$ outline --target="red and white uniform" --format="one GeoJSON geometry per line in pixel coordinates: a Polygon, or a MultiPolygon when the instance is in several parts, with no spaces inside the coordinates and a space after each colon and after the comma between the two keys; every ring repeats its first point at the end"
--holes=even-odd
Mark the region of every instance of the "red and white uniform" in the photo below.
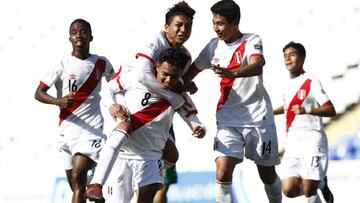
{"type": "MultiPolygon", "coordinates": [[[[91,149],[84,149],[87,147],[76,147],[77,143],[96,138],[100,140],[106,137],[102,132],[103,118],[101,114],[99,102],[100,102],[101,79],[104,75],[109,81],[113,73],[113,68],[109,61],[104,57],[96,55],[90,55],[90,57],[84,60],[79,59],[69,54],[65,56],[51,69],[47,73],[40,83],[50,88],[51,86],[55,85],[58,98],[71,94],[75,99],[75,104],[70,108],[60,110],[60,117],[59,128],[61,137],[60,138],[61,147],[67,146],[70,149],[63,149],[64,151],[68,150],[73,155],[81,150],[85,150],[84,154],[95,160],[97,159],[97,152],[92,154],[91,149]],[[71,144],[66,144],[66,142],[71,142],[71,144]]],[[[96,144],[100,150],[101,143],[96,144]]],[[[67,167],[71,167],[69,164],[67,167]]]]}
{"type": "Polygon", "coordinates": [[[318,180],[325,175],[327,167],[327,163],[328,143],[326,135],[323,128],[322,117],[308,114],[296,115],[291,111],[292,106],[299,105],[305,108],[317,108],[325,104],[330,101],[321,84],[318,80],[308,73],[305,73],[293,79],[290,79],[283,94],[284,106],[284,110],[286,117],[286,129],[287,133],[284,160],[284,166],[290,165],[290,172],[295,168],[303,172],[299,172],[303,178],[313,179],[318,180]],[[315,163],[316,166],[321,165],[321,167],[314,168],[314,160],[318,162],[315,163]],[[298,159],[298,163],[294,161],[298,159]],[[293,166],[297,163],[297,167],[293,166]]]}
{"type": "MultiPolygon", "coordinates": [[[[257,164],[261,165],[270,166],[280,163],[278,156],[278,146],[271,102],[263,83],[262,75],[258,75],[251,77],[243,77],[232,79],[223,77],[220,83],[221,96],[218,103],[216,115],[218,131],[214,141],[215,157],[224,156],[234,157],[241,160],[245,157],[252,160],[257,164]]],[[[218,38],[213,38],[205,47],[196,59],[191,67],[199,71],[210,68],[214,65],[226,68],[230,70],[248,65],[251,57],[256,56],[263,55],[262,42],[260,37],[255,34],[242,34],[240,38],[231,43],[226,43],[218,38]]]]}
{"type": "MultiPolygon", "coordinates": [[[[290,80],[286,86],[287,90],[283,92],[284,110],[286,117],[287,143],[292,142],[297,143],[297,150],[302,151],[314,144],[322,149],[315,148],[310,151],[306,149],[306,152],[318,154],[327,154],[328,143],[327,142],[327,138],[323,128],[322,118],[318,116],[308,114],[296,115],[291,111],[292,105],[298,105],[309,108],[317,108],[330,101],[320,82],[311,75],[307,73],[305,73],[295,78],[290,80]],[[299,143],[304,143],[304,146],[300,146],[299,143]]],[[[294,151],[289,149],[289,153],[297,153],[294,149],[294,151]]],[[[301,154],[304,152],[297,152],[301,154]]]]}
{"type": "MultiPolygon", "coordinates": [[[[121,69],[109,83],[110,90],[114,93],[122,92],[124,95],[124,103],[129,111],[132,130],[127,142],[120,148],[119,159],[115,162],[106,187],[112,191],[107,191],[107,202],[129,202],[133,194],[133,192],[144,186],[156,183],[163,183],[163,177],[162,173],[163,167],[163,161],[161,160],[166,141],[169,136],[169,132],[175,111],[168,101],[150,92],[146,87],[136,80],[137,75],[137,71],[130,71],[121,73],[121,69]]],[[[183,111],[177,111],[180,115],[188,124],[192,128],[201,125],[195,114],[190,114],[183,111]]]]}
{"type": "MultiPolygon", "coordinates": [[[[166,38],[164,30],[160,32],[160,33],[154,36],[152,40],[139,50],[136,55],[137,60],[136,60],[134,65],[139,72],[138,79],[141,83],[145,85],[148,89],[170,102],[171,106],[172,106],[176,109],[183,105],[184,101],[183,97],[178,94],[168,90],[162,89],[159,84],[155,77],[154,70],[157,61],[162,51],[166,49],[171,47],[171,46],[166,38]]],[[[185,74],[189,67],[192,61],[190,53],[184,46],[181,46],[186,52],[189,58],[188,62],[186,66],[183,70],[183,74],[185,74]]]]}
{"type": "MultiPolygon", "coordinates": [[[[124,93],[124,98],[125,104],[130,114],[131,123],[132,127],[132,131],[127,143],[122,147],[119,156],[120,158],[144,160],[157,160],[162,158],[162,150],[169,135],[169,130],[172,123],[175,111],[168,101],[152,93],[143,85],[134,79],[138,74],[134,71],[129,71],[124,74],[118,73],[116,75],[109,83],[109,87],[113,93],[122,92],[124,93]]],[[[189,114],[188,112],[178,111],[183,119],[188,123],[191,128],[201,125],[198,121],[196,114],[189,114]]]]}
{"type": "MultiPolygon", "coordinates": [[[[238,127],[272,124],[274,123],[272,112],[272,106],[268,95],[263,83],[262,75],[257,76],[231,79],[226,78],[222,78],[220,85],[221,96],[218,103],[216,116],[218,126],[227,126],[238,127]]],[[[225,67],[230,70],[242,66],[248,65],[251,57],[254,56],[263,54],[261,38],[257,35],[253,34],[243,34],[239,39],[231,43],[225,43],[224,41],[214,37],[201,52],[198,57],[194,62],[194,66],[191,67],[199,70],[200,71],[211,67],[211,65],[218,65],[221,67],[225,67]]]]}

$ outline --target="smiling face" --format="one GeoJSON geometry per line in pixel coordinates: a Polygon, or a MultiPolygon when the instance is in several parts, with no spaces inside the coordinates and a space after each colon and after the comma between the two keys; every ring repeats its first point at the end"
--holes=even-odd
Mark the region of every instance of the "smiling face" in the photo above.
{"type": "Polygon", "coordinates": [[[192,20],[190,17],[183,15],[177,15],[172,18],[172,19],[170,23],[165,25],[165,29],[166,37],[173,48],[174,47],[178,47],[182,45],[189,39],[191,33],[192,27],[192,20]]]}
{"type": "Polygon", "coordinates": [[[284,59],[285,65],[288,71],[290,72],[291,76],[297,76],[303,73],[304,72],[303,67],[304,62],[305,58],[299,55],[299,54],[298,50],[292,47],[289,47],[284,50],[284,59]]]}
{"type": "Polygon", "coordinates": [[[212,18],[213,25],[213,29],[217,35],[219,39],[229,43],[234,41],[239,38],[240,32],[238,28],[238,24],[235,20],[231,23],[228,22],[225,17],[218,14],[213,14],[213,20],[212,18]]]}
{"type": "Polygon", "coordinates": [[[156,75],[161,87],[165,89],[170,89],[176,84],[179,79],[181,75],[181,69],[175,66],[168,63],[168,62],[164,62],[162,63],[157,65],[157,75],[156,75]]]}
{"type": "Polygon", "coordinates": [[[69,39],[73,47],[74,52],[89,52],[89,50],[90,42],[91,42],[93,38],[91,34],[90,28],[84,23],[80,22],[76,22],[72,24],[70,28],[70,35],[69,39]]]}

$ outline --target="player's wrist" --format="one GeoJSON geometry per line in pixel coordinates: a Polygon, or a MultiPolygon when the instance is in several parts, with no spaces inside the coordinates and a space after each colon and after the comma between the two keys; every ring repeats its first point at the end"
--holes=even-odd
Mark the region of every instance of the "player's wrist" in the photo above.
{"type": "Polygon", "coordinates": [[[305,114],[311,114],[312,110],[311,106],[306,106],[308,107],[304,107],[305,114]]]}

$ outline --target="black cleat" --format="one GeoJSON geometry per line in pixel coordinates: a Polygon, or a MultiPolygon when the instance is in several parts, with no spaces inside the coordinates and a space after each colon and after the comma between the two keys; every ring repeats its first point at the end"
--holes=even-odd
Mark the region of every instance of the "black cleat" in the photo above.
{"type": "Polygon", "coordinates": [[[323,189],[321,189],[321,190],[323,197],[326,202],[327,203],[333,203],[334,201],[334,197],[328,186],[327,181],[327,177],[326,175],[324,179],[325,185],[323,189]]]}

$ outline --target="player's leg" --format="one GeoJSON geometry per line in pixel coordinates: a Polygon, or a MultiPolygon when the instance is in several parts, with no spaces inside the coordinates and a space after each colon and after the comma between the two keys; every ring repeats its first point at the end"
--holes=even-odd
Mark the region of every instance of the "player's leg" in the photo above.
{"type": "Polygon", "coordinates": [[[330,189],[328,185],[327,176],[326,176],[320,181],[319,188],[321,190],[323,197],[326,202],[327,203],[332,203],[334,202],[334,198],[333,194],[330,189]]]}
{"type": "Polygon", "coordinates": [[[269,200],[269,203],[281,203],[282,199],[281,188],[281,181],[275,170],[275,166],[267,166],[257,165],[258,170],[260,178],[264,184],[265,191],[269,200]]]}
{"type": "Polygon", "coordinates": [[[233,202],[232,193],[232,175],[236,164],[240,163],[240,160],[236,158],[224,156],[216,158],[216,202],[219,203],[229,203],[233,202]]]}
{"type": "Polygon", "coordinates": [[[129,203],[132,197],[133,197],[132,176],[132,172],[129,167],[127,160],[125,159],[118,158],[115,162],[108,178],[108,179],[104,185],[103,191],[105,200],[106,200],[106,203],[129,203]]]}
{"type": "Polygon", "coordinates": [[[164,180],[163,187],[159,190],[158,190],[154,198],[154,199],[153,203],[166,203],[167,201],[167,196],[166,198],[167,192],[172,184],[176,184],[177,182],[177,174],[176,167],[175,165],[167,169],[166,167],[164,170],[164,175],[163,182],[164,180]]]}
{"type": "Polygon", "coordinates": [[[322,155],[316,154],[315,156],[307,157],[303,159],[303,170],[301,175],[303,179],[303,186],[304,194],[306,198],[308,203],[320,203],[321,201],[319,196],[317,192],[321,180],[324,179],[326,174],[328,161],[327,155],[322,155]]]}
{"type": "Polygon", "coordinates": [[[89,198],[90,200],[95,199],[93,200],[103,201],[102,191],[102,187],[107,179],[110,173],[112,167],[118,156],[121,146],[126,143],[129,136],[127,132],[129,131],[131,127],[130,122],[126,121],[121,121],[117,126],[112,132],[106,142],[100,153],[100,157],[97,163],[96,169],[90,185],[88,187],[85,193],[85,197],[89,198]]]}
{"type": "Polygon", "coordinates": [[[240,163],[243,159],[244,154],[243,151],[244,140],[242,134],[234,128],[224,127],[220,127],[214,140],[214,147],[216,159],[215,158],[216,164],[216,203],[228,203],[233,202],[232,197],[232,189],[231,191],[232,183],[232,175],[236,164],[240,163]]]}
{"type": "Polygon", "coordinates": [[[162,186],[162,184],[160,183],[154,183],[152,184],[140,187],[138,191],[137,192],[137,202],[140,203],[151,203],[153,200],[157,192],[162,186]]]}
{"type": "Polygon", "coordinates": [[[177,148],[175,144],[171,139],[167,139],[165,146],[163,150],[163,155],[162,159],[164,160],[165,164],[165,168],[170,168],[168,167],[174,166],[177,161],[179,157],[179,154],[177,148]]]}
{"type": "Polygon", "coordinates": [[[73,158],[73,168],[71,174],[71,183],[73,190],[73,192],[72,203],[84,203],[86,202],[83,195],[85,191],[87,180],[87,173],[91,168],[95,166],[95,162],[93,160],[86,156],[82,154],[78,153],[76,153],[73,158]]]}
{"type": "Polygon", "coordinates": [[[308,203],[321,203],[321,201],[319,195],[318,196],[317,191],[320,181],[315,180],[303,179],[302,183],[303,185],[303,189],[305,198],[306,198],[308,203]]]}
{"type": "Polygon", "coordinates": [[[170,185],[168,184],[164,184],[161,188],[161,189],[157,191],[153,201],[153,203],[165,203],[167,202],[167,198],[166,195],[170,185]]]}
{"type": "Polygon", "coordinates": [[[134,189],[136,197],[138,203],[151,203],[153,200],[157,191],[162,188],[163,182],[163,176],[162,172],[163,168],[163,160],[130,160],[130,166],[133,173],[133,181],[134,189]]]}
{"type": "Polygon", "coordinates": [[[255,161],[258,171],[260,178],[264,184],[265,191],[270,203],[281,203],[282,199],[281,186],[281,181],[275,170],[275,165],[279,164],[280,162],[278,155],[278,146],[277,141],[276,130],[275,125],[269,125],[265,126],[260,126],[249,128],[244,128],[243,132],[242,132],[245,136],[245,157],[255,161]]]}
{"type": "Polygon", "coordinates": [[[298,197],[299,196],[303,195],[302,180],[302,178],[301,177],[297,177],[293,176],[294,177],[289,177],[282,179],[282,191],[284,195],[290,198],[298,197]]]}

